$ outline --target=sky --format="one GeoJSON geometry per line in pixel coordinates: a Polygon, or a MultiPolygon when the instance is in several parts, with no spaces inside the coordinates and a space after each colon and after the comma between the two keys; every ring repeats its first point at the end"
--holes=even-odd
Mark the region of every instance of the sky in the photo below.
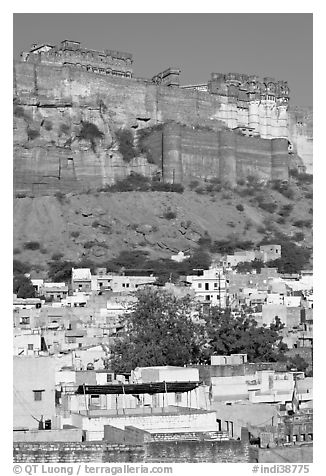
{"type": "Polygon", "coordinates": [[[110,49],[132,53],[134,60],[133,70],[135,76],[151,78],[155,74],[173,65],[181,70],[181,84],[206,83],[212,72],[234,72],[271,76],[277,79],[287,80],[291,91],[291,104],[306,107],[312,106],[313,96],[313,15],[309,13],[14,13],[13,18],[13,50],[14,58],[18,58],[21,51],[28,50],[31,44],[46,42],[54,45],[65,39],[80,41],[84,47],[97,50],[110,49]]]}

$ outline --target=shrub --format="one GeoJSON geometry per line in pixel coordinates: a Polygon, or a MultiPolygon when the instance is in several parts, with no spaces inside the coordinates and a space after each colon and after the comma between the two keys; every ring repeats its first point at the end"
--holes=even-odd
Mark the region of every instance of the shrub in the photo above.
{"type": "Polygon", "coordinates": [[[196,193],[199,194],[205,194],[206,190],[205,188],[201,187],[197,187],[195,190],[196,193]]]}
{"type": "Polygon", "coordinates": [[[173,211],[169,208],[165,211],[164,210],[163,217],[166,219],[171,220],[176,218],[177,217],[177,213],[173,211]]]}
{"type": "Polygon", "coordinates": [[[54,261],[60,260],[62,259],[64,255],[63,254],[59,252],[60,253],[54,253],[51,258],[54,261]]]}
{"type": "Polygon", "coordinates": [[[88,241],[83,244],[83,245],[85,249],[89,249],[93,247],[95,244],[96,243],[92,241],[88,241]]]}
{"type": "Polygon", "coordinates": [[[277,204],[272,202],[266,202],[260,201],[258,204],[259,207],[264,210],[270,213],[274,213],[277,208],[277,204]]]}
{"type": "Polygon", "coordinates": [[[199,184],[199,181],[198,180],[194,180],[190,182],[189,185],[189,189],[193,191],[199,184]]]}
{"type": "Polygon", "coordinates": [[[15,105],[13,112],[15,117],[24,119],[26,122],[30,122],[32,121],[32,117],[26,112],[22,106],[17,105],[16,107],[15,105]]]}
{"type": "Polygon", "coordinates": [[[49,120],[45,120],[43,124],[43,126],[47,131],[51,131],[53,127],[52,122],[49,120]]]}
{"type": "Polygon", "coordinates": [[[38,137],[40,136],[40,132],[37,130],[29,128],[27,128],[27,132],[28,140],[34,140],[38,137]]]}
{"type": "Polygon", "coordinates": [[[18,193],[14,196],[17,198],[26,198],[26,194],[24,193],[18,193]]]}
{"type": "Polygon", "coordinates": [[[15,106],[13,112],[15,117],[20,118],[24,118],[25,116],[25,111],[23,107],[21,106],[15,106]]]}
{"type": "Polygon", "coordinates": [[[289,172],[290,177],[292,177],[296,179],[297,183],[302,184],[312,184],[313,182],[313,175],[305,173],[301,173],[296,169],[290,169],[289,172]]]}
{"type": "Polygon", "coordinates": [[[293,225],[296,227],[300,227],[298,228],[304,227],[308,227],[308,228],[312,227],[312,221],[310,219],[304,220],[305,219],[301,219],[293,222],[293,225]]]}
{"type": "Polygon", "coordinates": [[[105,133],[101,132],[95,124],[85,121],[81,121],[81,125],[82,125],[78,138],[79,140],[82,139],[89,141],[91,145],[91,147],[94,153],[96,150],[96,140],[99,139],[103,138],[104,134],[105,133]]]}
{"type": "Polygon", "coordinates": [[[105,191],[118,192],[141,191],[148,191],[150,188],[150,184],[149,179],[140,174],[132,173],[126,178],[118,181],[114,184],[110,186],[105,186],[105,191]]]}
{"type": "Polygon", "coordinates": [[[24,243],[24,249],[29,250],[39,250],[40,248],[40,243],[36,241],[32,241],[24,243]]]}
{"type": "Polygon", "coordinates": [[[291,200],[293,199],[295,194],[293,189],[290,187],[288,183],[285,183],[279,180],[275,180],[271,182],[272,189],[277,191],[287,198],[291,200]]]}
{"type": "Polygon", "coordinates": [[[125,162],[130,162],[137,154],[136,155],[136,150],[134,146],[134,139],[131,130],[127,129],[118,129],[120,130],[116,131],[116,136],[118,140],[119,144],[119,152],[121,153],[122,157],[125,162]]]}
{"type": "Polygon", "coordinates": [[[291,204],[286,204],[288,205],[283,205],[279,212],[280,215],[284,217],[288,217],[292,211],[293,209],[293,205],[291,204]]]}
{"type": "Polygon", "coordinates": [[[184,186],[182,184],[178,183],[173,183],[175,184],[171,184],[170,190],[171,192],[182,193],[184,192],[184,186]]]}
{"type": "Polygon", "coordinates": [[[70,129],[69,125],[65,124],[66,123],[61,123],[59,129],[59,136],[63,134],[68,135],[70,134],[70,129]]]}
{"type": "Polygon", "coordinates": [[[13,262],[13,274],[16,275],[22,275],[28,273],[31,269],[31,265],[28,263],[21,262],[20,260],[14,259],[13,262]]]}
{"type": "Polygon", "coordinates": [[[236,209],[241,212],[245,211],[244,210],[244,206],[242,204],[238,204],[237,206],[236,204],[236,209]]]}
{"type": "Polygon", "coordinates": [[[305,194],[305,198],[309,199],[313,199],[313,192],[308,192],[305,194]]]}
{"type": "Polygon", "coordinates": [[[18,248],[14,248],[13,250],[13,254],[20,254],[21,252],[22,251],[18,248]]]}
{"type": "Polygon", "coordinates": [[[74,238],[75,238],[79,237],[80,233],[81,232],[76,231],[72,231],[70,234],[71,237],[74,238]]]}
{"type": "Polygon", "coordinates": [[[56,198],[61,204],[64,203],[65,199],[65,197],[66,197],[64,193],[60,191],[56,192],[54,196],[56,197],[56,198]]]}
{"type": "Polygon", "coordinates": [[[158,191],[167,192],[171,191],[171,184],[162,182],[161,182],[156,181],[152,183],[151,188],[152,191],[158,191]]]}
{"type": "Polygon", "coordinates": [[[99,227],[100,225],[100,223],[99,222],[95,220],[95,221],[92,222],[92,227],[95,228],[99,227]]]}
{"type": "Polygon", "coordinates": [[[297,232],[296,234],[295,232],[294,239],[296,241],[303,241],[304,239],[304,233],[302,232],[297,232]]]}

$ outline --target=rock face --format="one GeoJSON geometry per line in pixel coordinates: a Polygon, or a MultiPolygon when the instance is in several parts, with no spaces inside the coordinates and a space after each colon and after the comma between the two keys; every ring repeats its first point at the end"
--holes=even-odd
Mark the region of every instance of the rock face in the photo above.
{"type": "MultiPolygon", "coordinates": [[[[216,174],[233,174],[241,157],[248,160],[248,170],[258,171],[262,162],[268,177],[272,175],[273,149],[277,150],[274,161],[282,179],[287,174],[287,139],[265,139],[240,136],[241,150],[230,148],[226,137],[224,169],[223,164],[223,154],[217,150],[205,160],[207,148],[216,149],[217,139],[200,145],[199,150],[194,150],[191,143],[203,137],[190,138],[190,149],[187,143],[189,136],[183,138],[183,158],[173,133],[167,136],[165,152],[157,163],[150,163],[140,149],[135,157],[127,160],[121,155],[115,133],[119,128],[133,132],[137,143],[136,131],[170,121],[185,124],[190,128],[198,126],[208,126],[212,134],[218,134],[222,127],[226,129],[228,122],[220,118],[221,100],[220,96],[201,91],[157,85],[141,79],[109,77],[68,67],[22,62],[15,62],[14,69],[14,186],[16,194],[30,193],[37,196],[51,193],[95,189],[129,175],[132,170],[149,177],[157,172],[167,175],[169,181],[177,181],[192,177],[204,178],[211,166],[218,168],[216,174]],[[83,124],[96,126],[97,135],[82,134],[83,124]],[[274,140],[283,142],[282,146],[270,147],[274,140]],[[261,146],[260,141],[265,141],[270,144],[261,146]]],[[[298,154],[302,154],[307,163],[310,159],[310,139],[299,133],[297,122],[290,124],[291,137],[298,154]]]]}

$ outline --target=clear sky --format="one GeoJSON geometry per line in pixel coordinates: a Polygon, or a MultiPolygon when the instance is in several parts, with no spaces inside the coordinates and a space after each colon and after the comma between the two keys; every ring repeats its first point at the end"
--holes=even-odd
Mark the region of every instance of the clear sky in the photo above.
{"type": "Polygon", "coordinates": [[[46,42],[54,45],[64,39],[80,41],[84,47],[92,49],[114,49],[132,53],[134,57],[134,76],[151,77],[156,73],[170,66],[178,66],[181,70],[181,84],[206,83],[212,72],[239,72],[269,76],[288,81],[291,91],[291,105],[312,106],[313,88],[313,15],[308,13],[104,13],[15,13],[14,18],[14,57],[18,58],[20,52],[29,48],[31,44],[46,42]]]}

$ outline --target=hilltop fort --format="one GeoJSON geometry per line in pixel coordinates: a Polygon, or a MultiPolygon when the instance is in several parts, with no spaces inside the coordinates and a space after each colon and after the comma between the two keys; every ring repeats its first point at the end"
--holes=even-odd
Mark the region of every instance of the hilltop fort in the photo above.
{"type": "Polygon", "coordinates": [[[150,78],[138,78],[133,75],[133,58],[131,54],[112,50],[96,51],[82,48],[80,42],[64,40],[59,45],[35,44],[14,63],[14,175],[15,191],[42,194],[60,190],[84,190],[110,183],[135,171],[147,176],[157,174],[166,182],[184,183],[197,178],[202,179],[217,177],[232,184],[252,173],[266,180],[274,179],[287,180],[290,165],[296,164],[301,170],[312,171],[312,116],[310,112],[289,108],[290,92],[287,82],[268,77],[261,79],[254,75],[231,73],[213,73],[205,84],[180,86],[180,69],[170,67],[150,78]],[[121,151],[121,136],[126,137],[133,153],[126,158],[121,151]]]}

